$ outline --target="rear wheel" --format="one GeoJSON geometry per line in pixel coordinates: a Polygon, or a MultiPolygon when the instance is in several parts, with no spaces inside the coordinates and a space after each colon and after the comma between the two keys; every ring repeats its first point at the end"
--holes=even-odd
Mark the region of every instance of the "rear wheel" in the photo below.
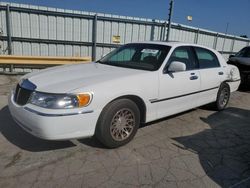
{"type": "Polygon", "coordinates": [[[128,99],[120,99],[115,101],[114,101],[107,105],[103,110],[98,120],[98,121],[95,134],[98,140],[100,140],[105,146],[109,148],[113,148],[121,146],[129,142],[135,135],[138,129],[140,122],[140,112],[136,104],[132,101],[128,99]]]}
{"type": "Polygon", "coordinates": [[[216,109],[216,110],[220,111],[226,108],[227,105],[229,101],[230,97],[230,88],[228,84],[226,83],[222,83],[217,94],[217,98],[215,103],[214,104],[214,105],[216,109]]]}

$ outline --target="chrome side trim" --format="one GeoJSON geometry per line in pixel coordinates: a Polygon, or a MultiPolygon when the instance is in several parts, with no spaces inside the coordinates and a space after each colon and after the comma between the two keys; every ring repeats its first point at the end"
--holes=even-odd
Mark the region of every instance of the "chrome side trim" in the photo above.
{"type": "Polygon", "coordinates": [[[212,90],[220,88],[218,87],[220,86],[216,87],[215,87],[199,91],[190,93],[177,96],[167,98],[159,99],[152,99],[148,100],[151,102],[149,103],[155,103],[164,101],[169,100],[175,99],[178,98],[187,96],[197,94],[203,92],[204,92],[212,90]]]}
{"type": "Polygon", "coordinates": [[[68,113],[56,114],[50,114],[37,111],[27,107],[24,107],[24,109],[28,111],[36,114],[41,116],[52,117],[68,116],[83,114],[93,113],[95,111],[91,110],[81,111],[72,113],[68,113]]]}

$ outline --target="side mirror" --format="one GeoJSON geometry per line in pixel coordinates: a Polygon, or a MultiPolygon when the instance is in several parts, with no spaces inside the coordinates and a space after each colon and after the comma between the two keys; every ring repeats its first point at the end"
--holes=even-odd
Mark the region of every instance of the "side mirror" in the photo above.
{"type": "Polygon", "coordinates": [[[233,57],[235,57],[235,55],[229,55],[229,59],[233,57]]]}
{"type": "Polygon", "coordinates": [[[182,62],[177,61],[173,61],[173,63],[172,61],[168,68],[168,72],[179,72],[187,70],[186,69],[186,64],[182,62]]]}

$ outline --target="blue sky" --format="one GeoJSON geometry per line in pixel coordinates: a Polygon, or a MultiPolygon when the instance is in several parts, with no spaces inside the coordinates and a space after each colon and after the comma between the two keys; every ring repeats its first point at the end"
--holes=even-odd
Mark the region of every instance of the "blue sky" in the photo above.
{"type": "MultiPolygon", "coordinates": [[[[238,35],[247,35],[250,39],[250,0],[180,0],[174,0],[174,7],[173,22],[211,30],[221,32],[225,32],[227,23],[229,23],[228,32],[229,34],[238,35]],[[190,14],[193,18],[193,22],[188,22],[186,18],[190,14]]],[[[166,19],[168,14],[169,0],[6,0],[6,2],[11,2],[47,6],[52,7],[87,11],[105,13],[129,16],[159,19],[166,19]]]]}

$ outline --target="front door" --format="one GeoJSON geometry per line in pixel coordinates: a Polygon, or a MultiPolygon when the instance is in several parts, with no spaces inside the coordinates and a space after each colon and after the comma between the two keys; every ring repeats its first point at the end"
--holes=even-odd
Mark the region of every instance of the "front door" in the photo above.
{"type": "Polygon", "coordinates": [[[194,57],[194,54],[190,46],[184,46],[178,47],[174,50],[169,59],[163,73],[159,73],[159,95],[158,100],[152,101],[158,103],[158,118],[160,118],[181,112],[197,106],[197,100],[196,95],[200,89],[200,75],[197,63],[194,57]],[[176,72],[168,72],[167,70],[168,66],[174,61],[185,63],[186,67],[186,71],[176,72]]]}

